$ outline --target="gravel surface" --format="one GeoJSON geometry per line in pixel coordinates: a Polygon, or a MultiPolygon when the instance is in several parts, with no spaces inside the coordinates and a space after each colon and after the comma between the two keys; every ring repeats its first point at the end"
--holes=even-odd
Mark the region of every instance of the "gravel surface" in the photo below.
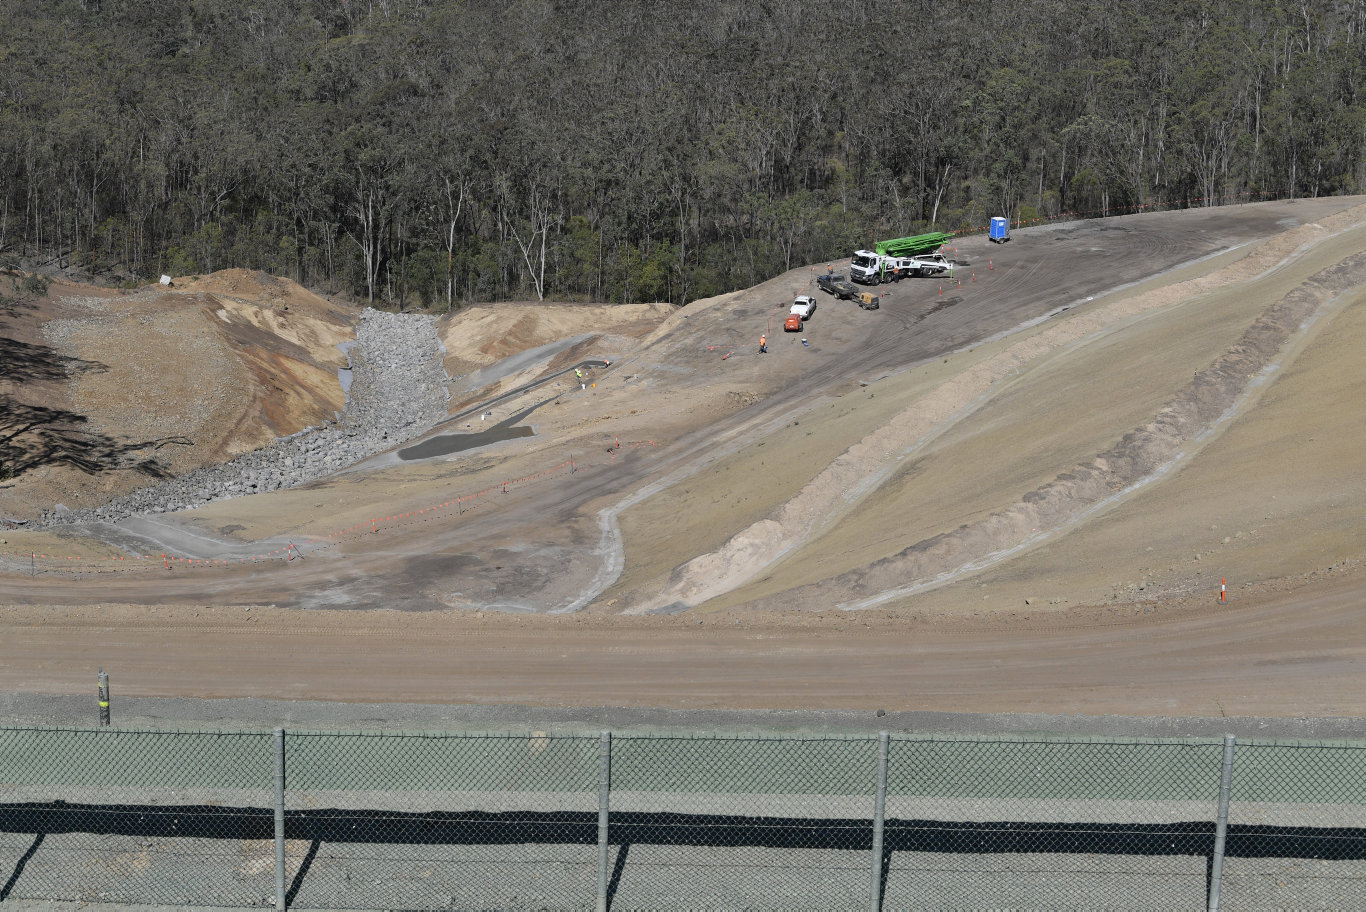
{"type": "Polygon", "coordinates": [[[446,417],[448,395],[442,362],[443,350],[432,315],[392,314],[367,308],[357,328],[357,344],[348,351],[352,373],[348,402],[339,420],[295,434],[226,463],[201,468],[132,493],[96,508],[74,511],[62,509],[44,514],[42,524],[48,526],[87,522],[114,522],[134,515],[189,510],[211,502],[296,486],[329,474],[416,437],[446,417]]]}

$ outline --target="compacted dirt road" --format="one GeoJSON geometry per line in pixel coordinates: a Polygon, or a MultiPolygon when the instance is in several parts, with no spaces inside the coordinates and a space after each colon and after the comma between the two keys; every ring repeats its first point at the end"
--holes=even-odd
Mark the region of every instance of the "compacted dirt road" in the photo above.
{"type": "Polygon", "coordinates": [[[802,335],[777,330],[792,295],[810,290],[815,269],[799,269],[756,288],[610,329],[508,372],[482,368],[496,383],[458,386],[453,413],[497,400],[495,418],[535,430],[432,460],[383,458],[308,486],[110,526],[7,535],[0,617],[0,688],[31,693],[83,693],[96,666],[116,669],[123,694],[550,705],[995,711],[1146,715],[1363,715],[1361,602],[1366,476],[1356,455],[1366,371],[1358,354],[1366,332],[1366,211],[1360,199],[1333,199],[1139,216],[1024,231],[1002,248],[973,237],[958,244],[956,277],[891,285],[876,313],[825,297],[802,335]],[[504,392],[591,357],[611,362],[585,383],[548,383],[507,401],[504,392]],[[41,547],[46,563],[21,559],[41,547]]]}
{"type": "Polygon", "coordinates": [[[0,689],[22,693],[85,693],[98,666],[113,670],[122,696],[247,697],[369,702],[758,709],[822,709],[1153,716],[1366,716],[1366,621],[1360,609],[1366,589],[1361,573],[1347,573],[1309,586],[1244,593],[1223,607],[1210,598],[1165,604],[970,618],[910,617],[890,612],[806,614],[796,618],[746,612],[641,618],[444,613],[297,611],[259,607],[10,609],[0,616],[0,689]]]}

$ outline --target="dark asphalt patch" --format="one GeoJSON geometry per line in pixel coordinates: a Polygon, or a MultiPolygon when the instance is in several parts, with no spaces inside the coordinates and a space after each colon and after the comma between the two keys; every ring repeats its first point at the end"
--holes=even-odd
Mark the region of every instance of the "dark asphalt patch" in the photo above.
{"type": "Polygon", "coordinates": [[[534,436],[534,430],[528,426],[505,427],[500,425],[486,431],[460,434],[449,434],[431,438],[413,446],[399,451],[398,458],[405,461],[443,456],[465,451],[505,440],[534,436]]]}

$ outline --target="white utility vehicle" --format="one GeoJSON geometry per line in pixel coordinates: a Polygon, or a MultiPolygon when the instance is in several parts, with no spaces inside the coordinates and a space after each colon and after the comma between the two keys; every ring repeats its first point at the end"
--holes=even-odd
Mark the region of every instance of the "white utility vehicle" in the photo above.
{"type": "Polygon", "coordinates": [[[814,314],[816,307],[816,302],[812,297],[804,295],[796,297],[790,311],[790,315],[797,315],[804,321],[814,314]]]}

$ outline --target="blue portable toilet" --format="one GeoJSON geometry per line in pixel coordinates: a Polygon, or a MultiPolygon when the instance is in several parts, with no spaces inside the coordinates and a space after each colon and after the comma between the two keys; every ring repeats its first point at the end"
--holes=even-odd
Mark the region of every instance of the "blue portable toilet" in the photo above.
{"type": "Polygon", "coordinates": [[[1010,239],[1008,218],[1003,217],[992,217],[990,220],[989,231],[989,240],[994,243],[1005,243],[1010,239]]]}

